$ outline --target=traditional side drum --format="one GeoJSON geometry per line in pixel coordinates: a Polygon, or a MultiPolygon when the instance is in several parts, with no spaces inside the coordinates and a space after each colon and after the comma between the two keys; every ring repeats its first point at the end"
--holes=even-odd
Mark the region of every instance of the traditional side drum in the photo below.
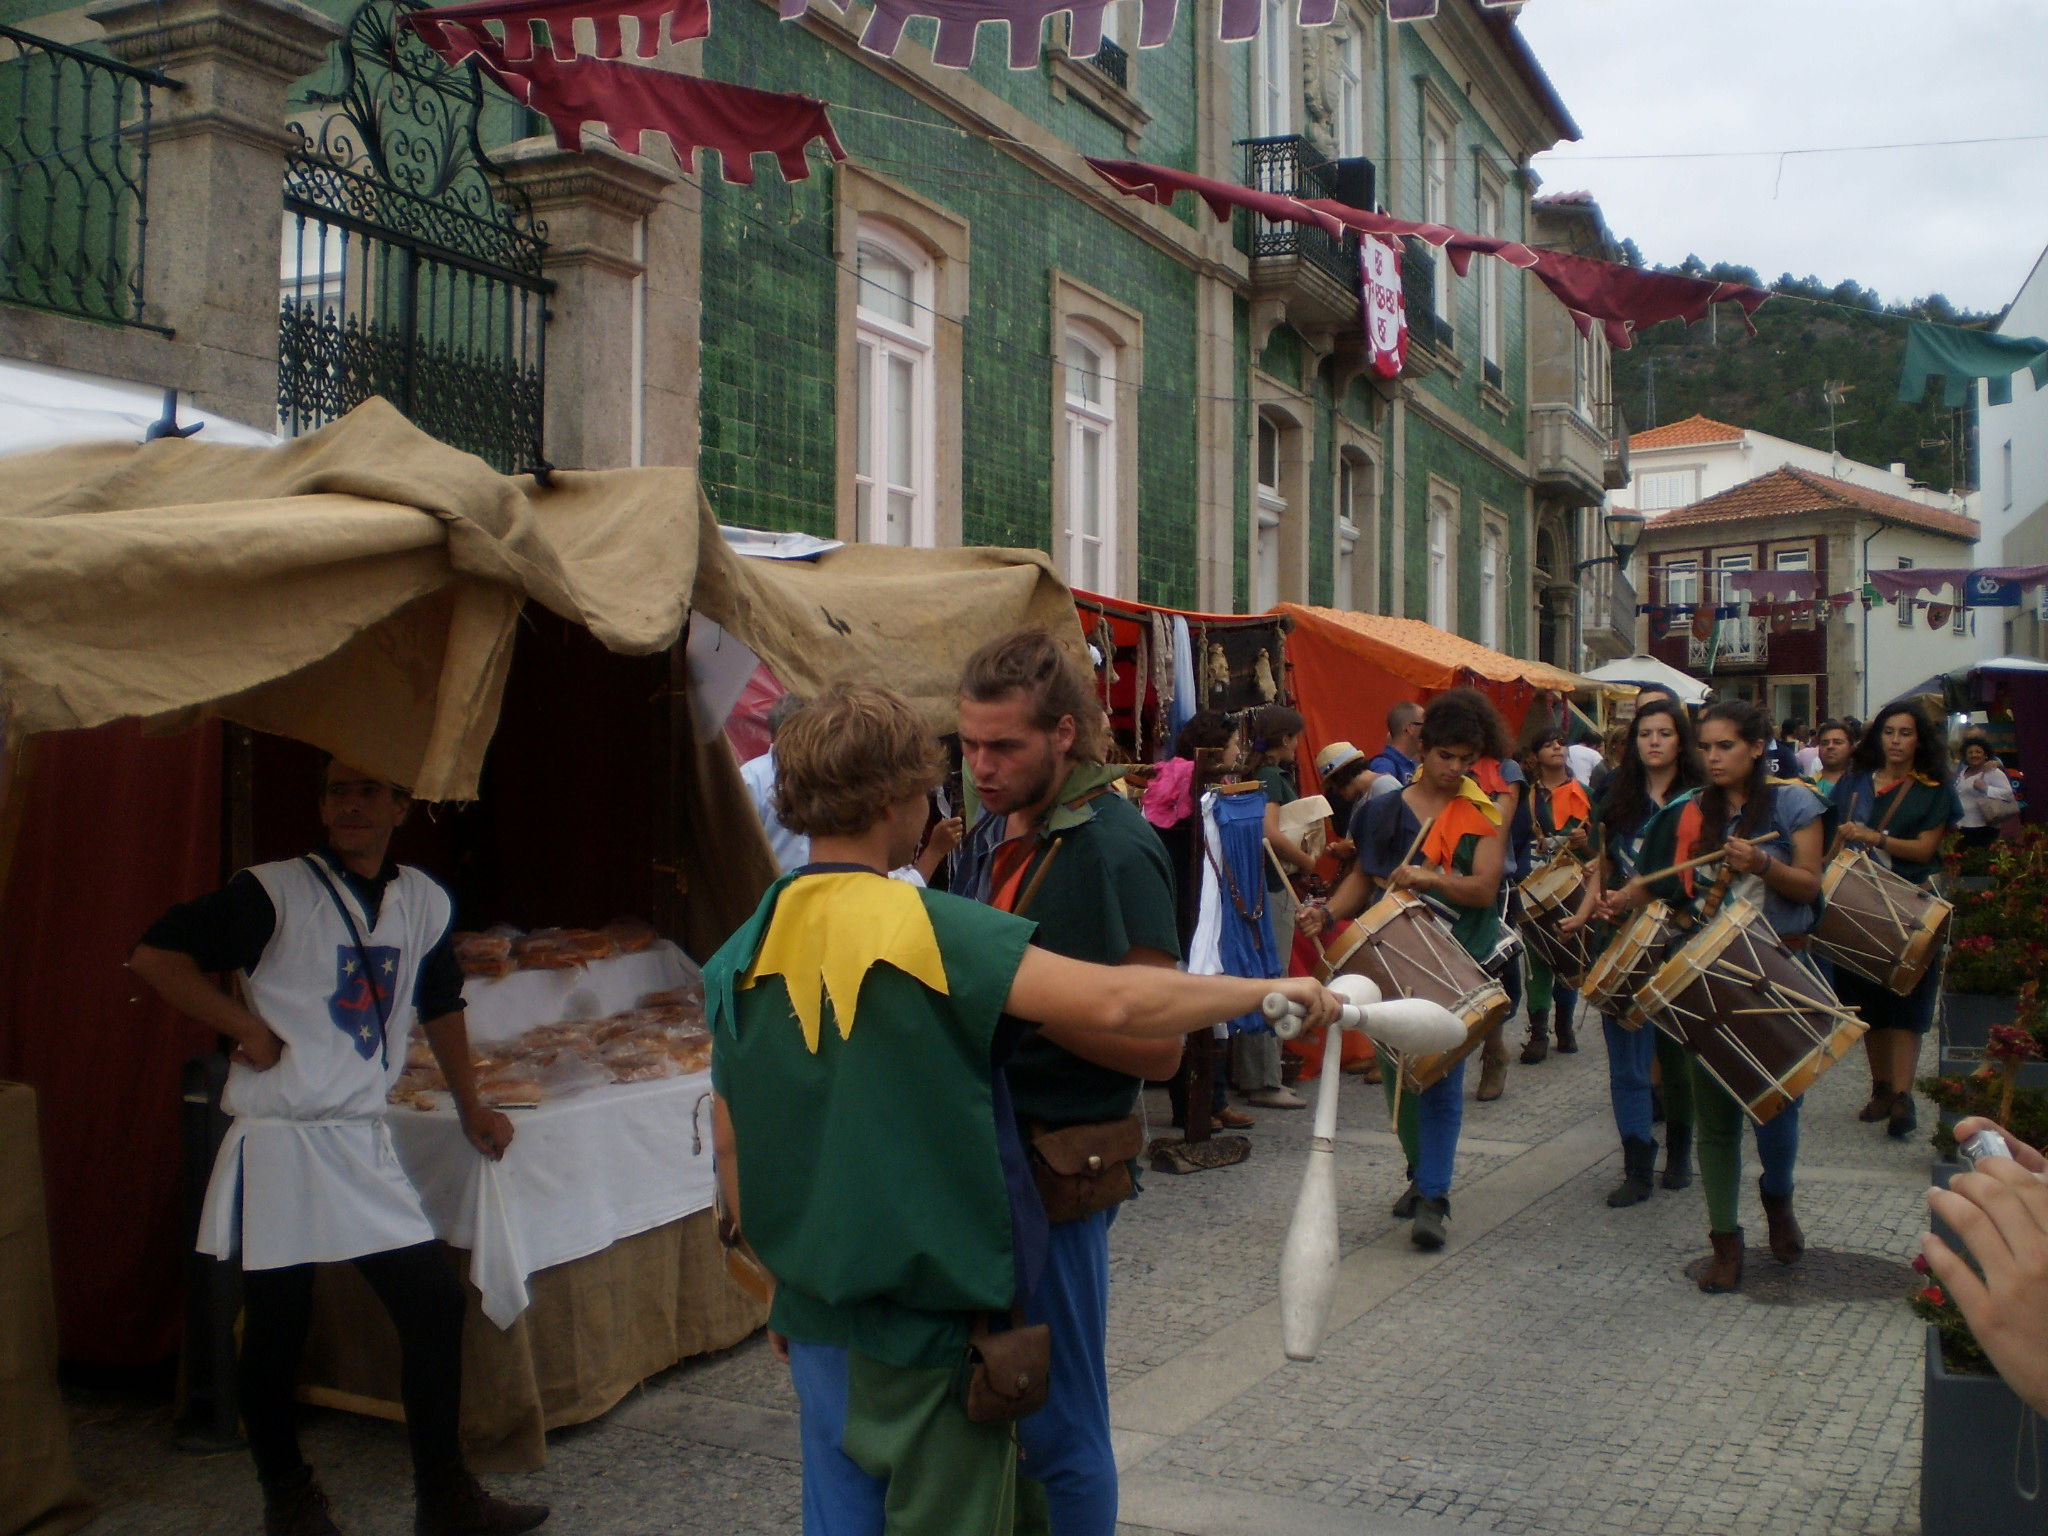
{"type": "Polygon", "coordinates": [[[1562,923],[1578,911],[1586,891],[1584,867],[1568,853],[1562,853],[1521,880],[1517,886],[1522,898],[1518,926],[1534,953],[1568,988],[1577,989],[1583,984],[1592,962],[1589,927],[1567,933],[1559,931],[1562,923]]]}
{"type": "Polygon", "coordinates": [[[1420,997],[1439,1003],[1464,1023],[1468,1032],[1464,1044],[1447,1052],[1402,1058],[1402,1082],[1409,1092],[1419,1092],[1435,1084],[1480,1044],[1495,1025],[1505,1018],[1511,1007],[1506,991],[1458,944],[1449,926],[1426,902],[1402,891],[1385,896],[1357,920],[1343,945],[1326,958],[1332,973],[1360,973],[1375,982],[1387,998],[1420,997]]]}
{"type": "Polygon", "coordinates": [[[1812,934],[1815,947],[1836,965],[1902,996],[1912,994],[1939,953],[1952,911],[1950,904],[1877,863],[1860,848],[1843,848],[1829,863],[1823,875],[1824,911],[1812,934]]]}
{"type": "Polygon", "coordinates": [[[1646,1022],[1639,1005],[1641,991],[1665,961],[1678,932],[1675,913],[1668,903],[1654,900],[1638,912],[1620,929],[1588,971],[1582,993],[1590,1007],[1633,1030],[1646,1022]]]}
{"type": "Polygon", "coordinates": [[[1737,1100],[1756,1124],[1764,1124],[1799,1097],[1867,1031],[1862,1019],[1842,1007],[1829,986],[1774,934],[1754,902],[1734,902],[1671,956],[1642,990],[1640,1007],[1649,1020],[1685,1047],[1737,1100]]]}

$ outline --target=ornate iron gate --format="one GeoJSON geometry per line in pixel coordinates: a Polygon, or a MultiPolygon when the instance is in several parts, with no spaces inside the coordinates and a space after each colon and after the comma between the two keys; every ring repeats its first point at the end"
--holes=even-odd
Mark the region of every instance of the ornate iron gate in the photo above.
{"type": "Polygon", "coordinates": [[[304,95],[317,134],[298,121],[285,179],[278,408],[283,431],[296,434],[333,420],[372,395],[383,395],[426,431],[509,472],[542,467],[544,328],[551,282],[542,275],[547,234],[521,191],[507,183],[480,143],[483,86],[473,68],[447,66],[398,20],[421,0],[367,0],[354,14],[337,48],[332,88],[304,95]]]}

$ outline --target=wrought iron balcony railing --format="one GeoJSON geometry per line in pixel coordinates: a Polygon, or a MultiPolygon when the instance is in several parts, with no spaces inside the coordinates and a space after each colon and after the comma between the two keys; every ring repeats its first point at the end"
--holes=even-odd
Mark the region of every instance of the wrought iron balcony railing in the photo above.
{"type": "Polygon", "coordinates": [[[1121,89],[1128,89],[1130,59],[1126,50],[1110,39],[1103,38],[1093,58],[1088,62],[1111,82],[1121,89]]]}
{"type": "Polygon", "coordinates": [[[0,300],[103,321],[145,326],[144,314],[153,91],[182,88],[166,76],[0,25],[0,300]]]}
{"type": "Polygon", "coordinates": [[[1444,353],[1452,352],[1454,335],[1452,324],[1438,313],[1437,285],[1439,260],[1433,249],[1418,237],[1408,236],[1403,238],[1402,275],[1411,345],[1424,344],[1444,353]]]}
{"type": "MultiPolygon", "coordinates": [[[[1328,158],[1298,134],[1240,140],[1246,152],[1246,184],[1257,190],[1307,198],[1333,197],[1335,168],[1328,158]]],[[[1250,254],[1254,259],[1298,256],[1326,272],[1348,289],[1356,289],[1359,282],[1356,236],[1334,238],[1314,226],[1277,222],[1253,215],[1250,254]]]]}

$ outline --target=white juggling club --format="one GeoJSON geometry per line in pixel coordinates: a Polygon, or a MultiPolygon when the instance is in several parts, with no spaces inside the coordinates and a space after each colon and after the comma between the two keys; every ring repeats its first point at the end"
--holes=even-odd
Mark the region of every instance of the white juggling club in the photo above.
{"type": "MultiPolygon", "coordinates": [[[[1356,1029],[1401,1051],[1425,1055],[1449,1049],[1465,1041],[1465,1027],[1441,1005],[1421,999],[1382,1000],[1377,985],[1361,975],[1343,975],[1333,979],[1330,989],[1346,1000],[1338,1025],[1327,1031],[1308,1162],[1283,1247],[1279,1283],[1284,1353],[1292,1360],[1311,1361],[1316,1357],[1332,1304],[1339,1256],[1337,1210],[1334,1186],[1334,1139],[1343,1029],[1356,1029]]],[[[1295,1038],[1301,1033],[1303,1017],[1277,992],[1266,999],[1264,1012],[1282,1038],[1295,1038]]]]}

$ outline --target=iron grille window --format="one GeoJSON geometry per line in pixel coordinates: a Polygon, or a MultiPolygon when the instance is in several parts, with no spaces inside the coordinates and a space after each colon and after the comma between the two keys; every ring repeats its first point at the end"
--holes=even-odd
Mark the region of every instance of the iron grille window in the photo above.
{"type": "Polygon", "coordinates": [[[1129,54],[1123,47],[1108,38],[1104,38],[1091,61],[1092,66],[1119,88],[1128,89],[1129,81],[1129,54]]]}
{"type": "MultiPolygon", "coordinates": [[[[1309,199],[1334,197],[1336,168],[1328,158],[1298,134],[1240,140],[1246,152],[1246,184],[1258,190],[1309,199]]],[[[1355,289],[1359,284],[1356,236],[1348,234],[1336,239],[1315,226],[1273,221],[1253,214],[1251,254],[1255,258],[1298,256],[1327,272],[1347,289],[1355,289]]]]}
{"type": "Polygon", "coordinates": [[[471,69],[448,67],[396,20],[419,0],[369,0],[356,11],[339,46],[335,89],[308,93],[308,105],[327,110],[315,139],[298,130],[300,145],[287,156],[280,314],[279,414],[282,430],[294,434],[318,428],[373,396],[384,396],[424,430],[509,472],[542,467],[544,329],[552,283],[543,273],[547,235],[520,193],[505,183],[477,138],[482,89],[471,69]]]}
{"type": "Polygon", "coordinates": [[[163,75],[0,25],[0,300],[100,320],[145,326],[144,312],[153,90],[183,88],[163,75]]]}

